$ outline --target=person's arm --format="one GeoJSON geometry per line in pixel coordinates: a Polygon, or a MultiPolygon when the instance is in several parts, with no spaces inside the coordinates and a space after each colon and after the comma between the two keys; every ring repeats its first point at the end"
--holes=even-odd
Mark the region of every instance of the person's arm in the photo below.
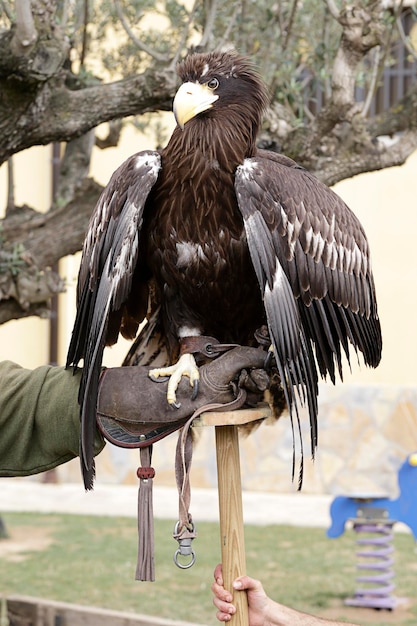
{"type": "MultiPolygon", "coordinates": [[[[260,581],[245,575],[236,579],[233,583],[233,588],[237,591],[246,591],[248,604],[249,618],[249,626],[358,626],[354,624],[343,622],[337,622],[314,616],[301,612],[274,601],[267,596],[260,581]]],[[[217,565],[214,574],[215,581],[211,587],[214,595],[213,603],[217,609],[217,619],[222,622],[228,622],[237,610],[232,603],[232,594],[224,588],[221,565],[217,565]]]]}
{"type": "MultiPolygon", "coordinates": [[[[75,373],[62,367],[42,366],[31,371],[9,361],[0,362],[0,476],[6,477],[15,476],[25,476],[45,471],[70,460],[79,454],[80,410],[77,398],[80,379],[80,372],[75,373]]],[[[104,446],[104,440],[97,430],[95,445],[96,455],[104,446]]]]}
{"type": "MultiPolygon", "coordinates": [[[[33,370],[25,369],[10,361],[0,362],[0,476],[26,476],[53,468],[79,455],[80,421],[80,408],[78,402],[78,394],[81,372],[56,366],[42,366],[33,370]]],[[[149,367],[136,366],[105,369],[100,381],[97,402],[97,417],[100,428],[106,438],[118,445],[136,433],[143,445],[143,438],[160,430],[166,434],[180,427],[198,408],[215,403],[222,405],[235,400],[234,389],[230,382],[240,378],[241,370],[257,370],[258,376],[251,382],[250,389],[254,397],[261,398],[269,380],[262,368],[265,360],[265,352],[256,348],[236,347],[200,368],[200,383],[198,397],[192,400],[189,383],[184,377],[178,388],[179,407],[174,410],[166,402],[167,382],[154,382],[149,376],[149,367]],[[116,430],[122,435],[113,437],[116,430]]],[[[95,456],[104,448],[104,439],[97,427],[95,437],[95,456]]]]}

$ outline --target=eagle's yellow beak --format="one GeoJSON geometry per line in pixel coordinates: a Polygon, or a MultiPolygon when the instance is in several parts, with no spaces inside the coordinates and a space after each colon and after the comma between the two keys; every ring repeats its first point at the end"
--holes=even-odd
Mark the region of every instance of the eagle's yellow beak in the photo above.
{"type": "Polygon", "coordinates": [[[219,95],[214,95],[213,90],[206,85],[190,82],[186,82],[181,85],[175,96],[173,104],[173,111],[178,125],[183,129],[186,122],[202,112],[207,110],[212,107],[214,102],[218,99],[219,95]]]}

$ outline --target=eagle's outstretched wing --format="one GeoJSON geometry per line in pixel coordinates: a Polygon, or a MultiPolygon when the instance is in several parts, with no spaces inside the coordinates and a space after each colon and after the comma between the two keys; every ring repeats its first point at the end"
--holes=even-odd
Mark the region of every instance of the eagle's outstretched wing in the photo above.
{"type": "MultiPolygon", "coordinates": [[[[120,327],[123,333],[123,308],[129,297],[133,276],[138,258],[140,233],[142,225],[144,207],[149,194],[157,179],[161,164],[160,154],[153,151],[144,151],[131,156],[115,171],[100,198],[92,216],[84,244],[77,289],[77,312],[67,358],[67,366],[77,366],[81,358],[84,362],[79,394],[81,413],[81,444],[80,454],[85,486],[91,489],[94,476],[94,465],[93,452],[97,393],[103,354],[105,345],[116,342],[120,327]]],[[[145,316],[147,305],[147,292],[145,288],[142,295],[143,302],[134,302],[140,318],[145,316]]]]}
{"type": "Polygon", "coordinates": [[[382,344],[367,238],[357,218],[336,194],[288,157],[260,150],[255,158],[249,158],[237,168],[235,185],[239,208],[243,216],[250,253],[262,292],[272,341],[290,412],[296,404],[297,396],[308,403],[312,433],[312,444],[316,444],[317,394],[317,366],[322,378],[328,374],[334,383],[336,370],[342,375],[342,353],[349,360],[349,346],[362,353],[365,363],[375,367],[380,360],[382,344]]]}

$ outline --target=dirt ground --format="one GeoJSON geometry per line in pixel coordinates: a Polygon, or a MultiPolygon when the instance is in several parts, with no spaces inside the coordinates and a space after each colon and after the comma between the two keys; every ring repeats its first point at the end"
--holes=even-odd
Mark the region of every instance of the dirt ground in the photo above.
{"type": "Polygon", "coordinates": [[[11,530],[7,528],[8,538],[0,540],[0,560],[15,562],[24,561],[27,557],[27,552],[40,551],[45,549],[51,544],[52,540],[50,536],[50,529],[45,529],[38,527],[17,527],[11,530]]]}
{"type": "MultiPolygon", "coordinates": [[[[352,607],[343,607],[343,619],[348,620],[355,624],[367,625],[368,624],[381,624],[381,620],[385,623],[399,624],[408,618],[408,619],[412,619],[412,614],[407,611],[407,605],[398,607],[394,611],[380,610],[352,607]]],[[[341,619],[342,613],[340,606],[320,610],[320,616],[329,619],[341,619]]]]}

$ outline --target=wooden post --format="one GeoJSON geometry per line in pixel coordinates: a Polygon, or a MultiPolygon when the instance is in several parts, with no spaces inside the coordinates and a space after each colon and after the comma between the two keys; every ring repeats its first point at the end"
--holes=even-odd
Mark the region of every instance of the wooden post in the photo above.
{"type": "Polygon", "coordinates": [[[236,613],[232,620],[238,626],[248,626],[248,610],[246,593],[232,590],[232,582],[238,576],[246,574],[246,562],[241,489],[240,458],[237,426],[215,426],[216,443],[220,528],[221,551],[224,583],[226,589],[233,593],[233,602],[236,607],[236,613]]]}
{"type": "Polygon", "coordinates": [[[246,592],[233,591],[232,583],[235,578],[246,574],[246,563],[243,516],[241,476],[238,431],[238,426],[270,416],[270,408],[266,405],[260,408],[226,412],[214,412],[204,413],[199,420],[195,420],[195,425],[215,426],[218,484],[221,553],[225,588],[233,594],[233,601],[237,610],[231,621],[234,626],[248,626],[248,610],[246,592]]]}

